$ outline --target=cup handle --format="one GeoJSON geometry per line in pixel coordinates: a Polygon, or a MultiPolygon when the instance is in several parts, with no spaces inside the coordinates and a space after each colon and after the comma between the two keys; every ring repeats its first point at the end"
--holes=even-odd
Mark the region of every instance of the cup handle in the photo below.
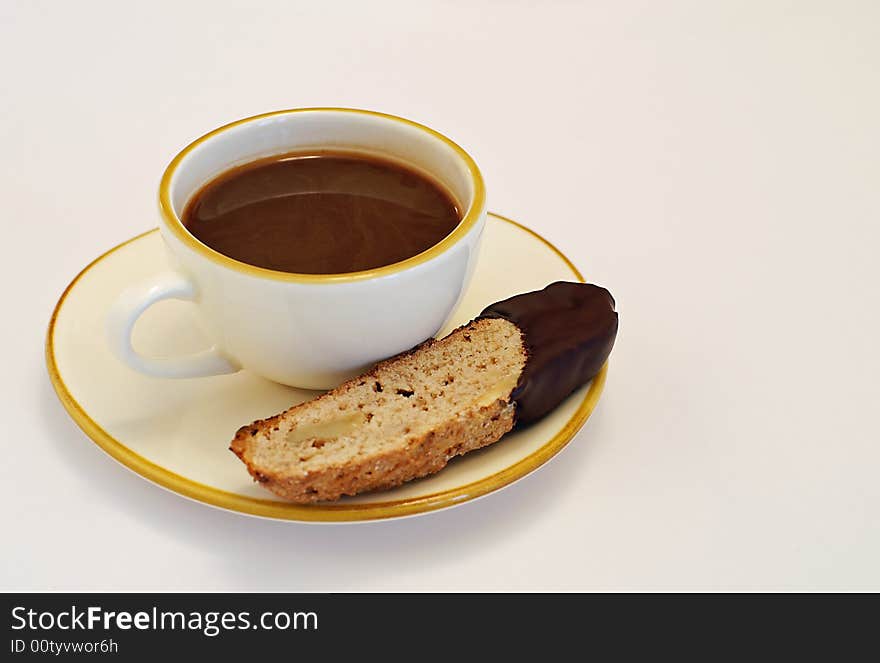
{"type": "Polygon", "coordinates": [[[111,349],[118,359],[133,369],[149,376],[165,378],[191,378],[234,373],[240,370],[240,366],[225,356],[216,345],[204,351],[184,357],[163,359],[146,357],[138,353],[132,346],[131,335],[135,323],[147,308],[160,301],[167,299],[196,300],[197,296],[196,288],[190,280],[175,272],[168,272],[155,276],[146,282],[129,288],[122,292],[112,306],[106,319],[106,333],[111,349]]]}

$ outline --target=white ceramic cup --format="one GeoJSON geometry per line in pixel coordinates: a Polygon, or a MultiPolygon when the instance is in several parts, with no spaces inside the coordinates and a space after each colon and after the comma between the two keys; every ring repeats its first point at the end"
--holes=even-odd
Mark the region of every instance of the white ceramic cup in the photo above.
{"type": "Polygon", "coordinates": [[[159,186],[160,230],[170,256],[172,269],[122,293],[107,315],[107,334],[112,351],[128,366],[147,375],[165,378],[187,378],[231,373],[245,369],[277,382],[308,389],[328,389],[377,361],[413,347],[436,333],[454,310],[472,274],[486,217],[485,189],[480,172],[471,157],[448,138],[420,124],[385,114],[354,109],[313,108],[278,111],[234,122],[200,137],[176,156],[166,170],[159,186]],[[322,275],[279,272],[243,263],[210,249],[189,233],[180,219],[187,201],[207,182],[232,167],[263,157],[324,149],[369,153],[407,164],[445,185],[462,209],[462,220],[450,235],[424,252],[400,262],[361,272],[322,275]],[[163,299],[192,300],[216,344],[195,355],[164,359],[142,356],[132,347],[131,332],[138,317],[151,305],[163,299]]]}

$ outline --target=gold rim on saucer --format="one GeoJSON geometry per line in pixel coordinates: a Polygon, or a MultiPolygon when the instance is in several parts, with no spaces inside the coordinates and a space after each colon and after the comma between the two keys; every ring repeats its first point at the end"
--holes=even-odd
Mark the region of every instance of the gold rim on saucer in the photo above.
{"type": "MultiPolygon", "coordinates": [[[[457,505],[493,492],[531,473],[559,452],[575,435],[592,413],[604,388],[608,369],[607,363],[593,380],[576,410],[548,442],[507,468],[468,484],[427,495],[383,502],[361,503],[321,503],[313,505],[302,505],[241,495],[209,486],[187,478],[152,462],[131,450],[101,427],[77,401],[66,385],[56,362],[54,337],[56,321],[68,295],[84,275],[110,255],[129,244],[158,231],[153,229],[123,242],[95,259],[78,274],[62,293],[49,322],[45,350],[49,377],[62,404],[75,422],[94,442],[113,458],[136,473],[160,486],[197,501],[220,508],[266,518],[308,522],[342,522],[380,520],[424,513],[457,505]]],[[[529,228],[503,216],[491,214],[495,218],[510,224],[533,236],[555,253],[567,266],[577,280],[584,282],[582,274],[561,251],[545,238],[529,228]]]]}

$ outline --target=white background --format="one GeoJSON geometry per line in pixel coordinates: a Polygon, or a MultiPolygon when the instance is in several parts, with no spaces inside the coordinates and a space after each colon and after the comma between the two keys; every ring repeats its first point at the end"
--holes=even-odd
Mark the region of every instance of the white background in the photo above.
{"type": "Polygon", "coordinates": [[[0,589],[332,590],[880,589],[880,435],[877,380],[880,180],[880,6],[875,2],[278,2],[3,2],[0,6],[0,222],[2,226],[2,420],[6,432],[0,474],[0,589]],[[451,511],[395,522],[325,527],[256,520],[191,503],[146,483],[105,456],[68,418],[49,385],[42,357],[46,323],[61,291],[86,263],[110,247],[156,224],[156,182],[167,161],[191,139],[227,121],[273,109],[317,105],[360,106],[410,117],[446,133],[472,152],[487,178],[491,209],[525,222],[557,244],[594,281],[610,288],[618,300],[621,328],[604,397],[586,427],[555,462],[499,494],[451,511]]]}

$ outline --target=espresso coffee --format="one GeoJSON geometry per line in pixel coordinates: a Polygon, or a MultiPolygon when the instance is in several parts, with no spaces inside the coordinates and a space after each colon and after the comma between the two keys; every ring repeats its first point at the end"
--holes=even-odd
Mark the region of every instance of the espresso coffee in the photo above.
{"type": "Polygon", "coordinates": [[[449,235],[462,219],[456,203],[443,187],[424,175],[399,164],[379,158],[339,153],[315,153],[282,156],[260,160],[229,170],[202,187],[188,203],[181,218],[188,231],[207,246],[231,258],[260,267],[291,273],[332,274],[366,270],[395,263],[423,252],[449,235]]]}

